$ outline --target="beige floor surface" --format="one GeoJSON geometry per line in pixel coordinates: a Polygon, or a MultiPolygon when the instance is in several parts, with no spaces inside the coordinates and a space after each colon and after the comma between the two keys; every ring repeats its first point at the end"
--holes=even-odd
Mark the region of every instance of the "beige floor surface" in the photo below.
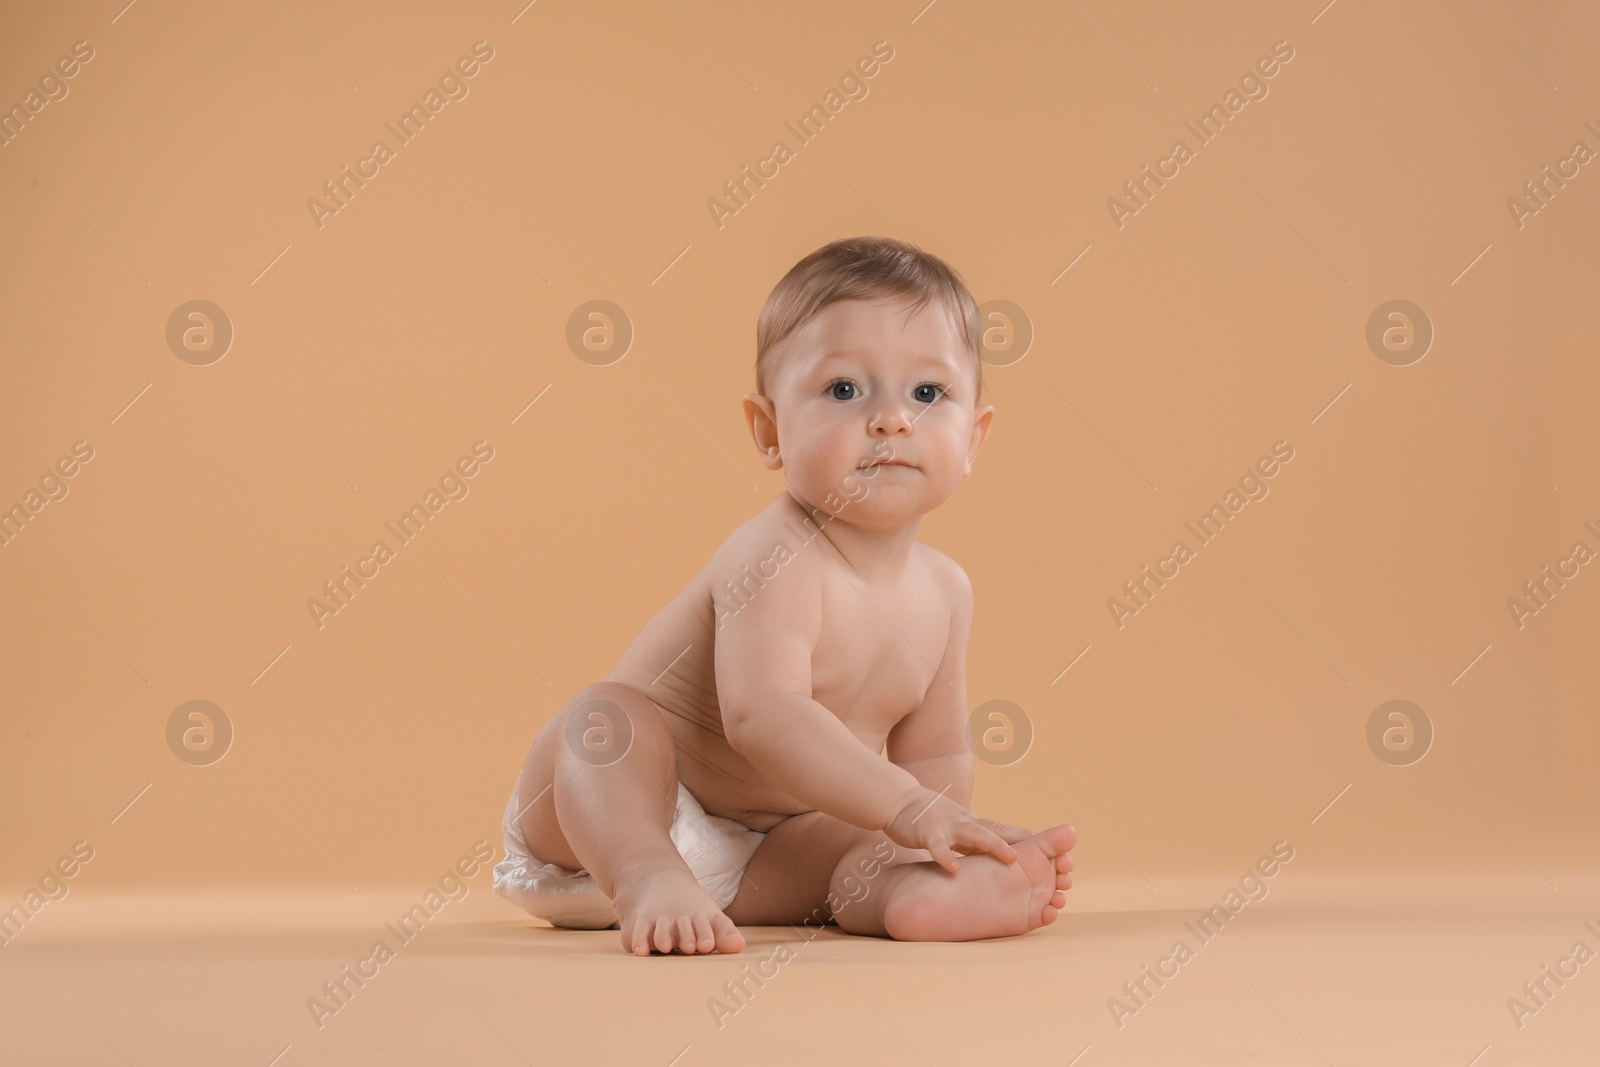
{"type": "Polygon", "coordinates": [[[751,928],[747,952],[734,956],[630,958],[620,951],[616,933],[556,931],[523,917],[476,881],[467,898],[447,905],[406,945],[384,927],[416,900],[405,895],[70,897],[47,906],[0,951],[0,1061],[8,1065],[327,1065],[624,1063],[651,1067],[783,1063],[1139,1065],[1226,1064],[1483,1066],[1600,1064],[1600,962],[1564,964],[1577,972],[1537,1005],[1521,988],[1584,944],[1599,949],[1600,880],[1552,873],[1559,888],[1530,873],[1486,878],[1418,879],[1277,878],[1266,899],[1246,905],[1207,943],[1187,927],[1231,886],[1225,878],[1080,884],[1060,922],[1026,937],[971,944],[908,944],[784,928],[751,928]],[[396,951],[318,1027],[307,1002],[382,938],[396,951]],[[1194,954],[1140,1005],[1122,991],[1180,939],[1194,954]],[[1538,1009],[1515,1020],[1506,1002],[1514,996],[1538,1009]],[[742,980],[751,993],[733,1000],[723,983],[742,980]],[[1113,1019],[1113,996],[1138,1010],[1113,1019]]]}

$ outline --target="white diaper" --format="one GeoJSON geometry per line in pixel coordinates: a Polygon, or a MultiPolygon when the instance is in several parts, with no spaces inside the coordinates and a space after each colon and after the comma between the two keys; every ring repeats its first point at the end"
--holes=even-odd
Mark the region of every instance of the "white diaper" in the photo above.
{"type": "MultiPolygon", "coordinates": [[[[576,929],[604,929],[618,926],[618,919],[612,903],[585,869],[573,870],[536,858],[527,846],[517,819],[523,807],[515,787],[502,817],[506,856],[493,870],[493,888],[507,900],[555,926],[576,929]]],[[[738,893],[745,868],[765,835],[731,819],[708,814],[680,781],[675,811],[669,829],[669,836],[697,880],[720,908],[727,908],[738,893]]],[[[553,803],[552,797],[544,797],[540,803],[553,803]]]]}

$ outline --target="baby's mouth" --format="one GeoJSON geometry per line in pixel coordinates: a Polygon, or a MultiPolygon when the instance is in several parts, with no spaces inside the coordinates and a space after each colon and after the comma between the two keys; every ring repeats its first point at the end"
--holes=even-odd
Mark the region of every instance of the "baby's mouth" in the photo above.
{"type": "Polygon", "coordinates": [[[890,460],[877,460],[863,463],[858,469],[868,469],[873,467],[888,466],[893,466],[914,467],[914,465],[902,459],[892,459],[890,460]]]}

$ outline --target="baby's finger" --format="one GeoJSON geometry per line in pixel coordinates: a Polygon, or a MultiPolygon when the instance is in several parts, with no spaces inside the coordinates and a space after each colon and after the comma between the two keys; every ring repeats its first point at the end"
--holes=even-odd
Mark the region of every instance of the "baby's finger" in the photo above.
{"type": "Polygon", "coordinates": [[[975,822],[962,828],[957,838],[957,847],[968,854],[979,852],[988,852],[1004,862],[1013,862],[1017,856],[1015,850],[1004,838],[975,822]]]}
{"type": "Polygon", "coordinates": [[[978,828],[977,841],[984,849],[1007,863],[1013,862],[1017,857],[1016,851],[1008,840],[993,831],[980,826],[978,828]]]}
{"type": "Polygon", "coordinates": [[[1025,838],[1033,835],[1033,831],[989,819],[984,818],[979,821],[1009,843],[1015,843],[1025,838]]]}
{"type": "Polygon", "coordinates": [[[946,841],[929,842],[926,846],[932,860],[953,873],[960,869],[960,854],[946,841]]]}

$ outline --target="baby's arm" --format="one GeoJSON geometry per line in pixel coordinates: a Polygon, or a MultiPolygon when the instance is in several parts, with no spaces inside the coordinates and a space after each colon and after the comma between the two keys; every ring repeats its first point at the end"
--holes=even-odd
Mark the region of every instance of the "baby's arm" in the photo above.
{"type": "Polygon", "coordinates": [[[967,738],[968,720],[965,663],[973,612],[973,595],[969,579],[958,566],[950,565],[951,580],[947,585],[951,598],[951,628],[944,654],[920,707],[900,721],[887,737],[887,759],[911,772],[923,786],[970,808],[974,781],[974,759],[967,738]]]}
{"type": "MultiPolygon", "coordinates": [[[[947,587],[951,600],[951,628],[944,654],[920,707],[900,721],[887,737],[888,760],[910,771],[931,795],[916,804],[917,812],[938,799],[918,820],[923,823],[941,819],[952,829],[973,818],[970,809],[974,777],[974,758],[968,739],[968,717],[965,661],[973,614],[973,596],[970,581],[959,567],[950,561],[947,587]]],[[[963,852],[977,851],[962,845],[960,834],[949,829],[939,832],[927,827],[922,834],[945,839],[947,847],[943,850],[926,843],[934,859],[953,871],[959,864],[950,845],[961,845],[963,852]]],[[[1029,836],[1028,830],[987,819],[977,820],[1010,844],[1029,836]]],[[[991,846],[986,850],[1008,863],[1015,857],[1014,850],[991,846]]],[[[893,836],[900,827],[893,822],[886,830],[893,836]]]]}
{"type": "MultiPolygon", "coordinates": [[[[777,787],[809,806],[865,829],[882,829],[895,842],[910,848],[924,848],[947,869],[958,869],[958,852],[989,851],[1009,863],[1016,856],[1007,839],[954,800],[926,787],[919,778],[864,746],[830,710],[811,698],[811,660],[822,626],[820,586],[816,574],[791,563],[778,580],[770,581],[716,634],[714,657],[719,703],[727,742],[777,787]]],[[[958,758],[938,753],[926,773],[937,774],[942,766],[962,768],[958,758]]],[[[970,753],[964,771],[965,793],[970,797],[970,753]]]]}
{"type": "Polygon", "coordinates": [[[821,593],[817,574],[798,559],[758,590],[736,615],[728,616],[715,638],[714,663],[718,698],[726,741],[778,788],[811,807],[863,828],[881,829],[920,787],[917,778],[864,746],[832,712],[811,697],[811,660],[822,626],[821,593]]]}

